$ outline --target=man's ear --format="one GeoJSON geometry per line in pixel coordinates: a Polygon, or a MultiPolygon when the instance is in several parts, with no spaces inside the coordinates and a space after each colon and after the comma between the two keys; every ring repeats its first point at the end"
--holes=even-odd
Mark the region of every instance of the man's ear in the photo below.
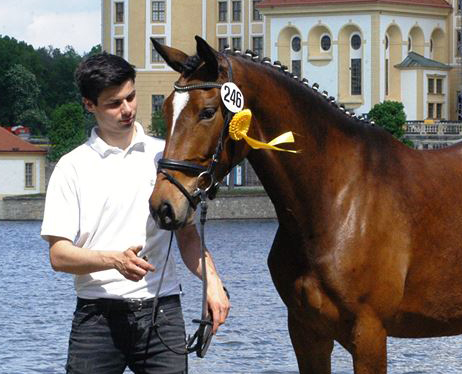
{"type": "Polygon", "coordinates": [[[155,49],[172,69],[180,73],[184,71],[185,67],[184,65],[187,59],[188,59],[188,55],[179,50],[161,44],[151,37],[151,41],[155,49]]]}
{"type": "Polygon", "coordinates": [[[90,100],[86,98],[83,98],[82,100],[85,107],[88,112],[93,113],[95,112],[95,104],[90,100]]]}

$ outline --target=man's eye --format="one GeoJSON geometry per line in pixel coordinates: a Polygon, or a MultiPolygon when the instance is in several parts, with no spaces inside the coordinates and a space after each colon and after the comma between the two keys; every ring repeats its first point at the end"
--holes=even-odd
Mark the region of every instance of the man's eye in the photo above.
{"type": "Polygon", "coordinates": [[[216,109],[212,108],[204,108],[199,114],[199,118],[200,120],[207,119],[211,119],[215,115],[216,109]]]}

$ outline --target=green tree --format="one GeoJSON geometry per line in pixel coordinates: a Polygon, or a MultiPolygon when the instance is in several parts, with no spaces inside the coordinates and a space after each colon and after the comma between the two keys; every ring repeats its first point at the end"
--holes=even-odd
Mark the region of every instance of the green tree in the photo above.
{"type": "Polygon", "coordinates": [[[85,115],[81,104],[77,102],[73,102],[62,105],[52,112],[50,124],[48,130],[48,136],[51,146],[48,156],[50,161],[58,161],[62,156],[81,144],[86,140],[85,123],[85,115]]]}
{"type": "MultiPolygon", "coordinates": [[[[44,112],[39,115],[38,100],[39,102],[40,90],[35,75],[27,69],[22,64],[14,64],[0,79],[0,91],[2,94],[2,104],[0,108],[0,120],[4,123],[12,125],[19,124],[24,124],[23,120],[27,117],[30,118],[32,112],[37,113],[36,117],[46,122],[46,116],[43,116],[44,112]]],[[[35,129],[35,132],[40,133],[40,129],[35,129]]],[[[33,121],[38,124],[41,121],[33,121]]]]}
{"type": "Polygon", "coordinates": [[[21,113],[18,119],[16,124],[22,125],[31,129],[33,135],[41,135],[46,134],[48,126],[49,120],[45,112],[42,109],[37,108],[33,109],[28,109],[21,113]]]}
{"type": "Polygon", "coordinates": [[[401,102],[391,101],[384,101],[384,102],[376,104],[370,111],[368,115],[369,119],[373,121],[378,125],[382,127],[389,132],[395,137],[407,145],[412,146],[412,142],[404,138],[405,132],[404,124],[405,126],[406,117],[403,104],[401,102]]]}
{"type": "Polygon", "coordinates": [[[153,136],[165,139],[166,133],[166,126],[161,112],[159,111],[154,111],[152,115],[151,121],[150,132],[153,136]]]}

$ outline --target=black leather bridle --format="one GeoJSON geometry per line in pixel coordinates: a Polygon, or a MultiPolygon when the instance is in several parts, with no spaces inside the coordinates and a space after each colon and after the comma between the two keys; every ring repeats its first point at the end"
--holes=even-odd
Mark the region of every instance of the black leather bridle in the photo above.
{"type": "MultiPolygon", "coordinates": [[[[187,199],[194,210],[197,208],[197,199],[201,197],[203,190],[209,198],[213,198],[218,190],[219,186],[219,180],[218,182],[215,175],[216,167],[220,160],[221,154],[223,150],[224,139],[227,134],[229,128],[229,124],[234,114],[230,110],[225,107],[225,119],[217,145],[208,167],[188,161],[163,158],[158,161],[158,173],[163,174],[168,181],[176,186],[183,194],[187,199]],[[166,171],[171,170],[189,173],[197,176],[196,190],[191,194],[186,189],[177,179],[166,171]],[[204,188],[199,187],[202,179],[209,180],[208,185],[204,188]]],[[[198,89],[222,88],[223,83],[213,82],[208,82],[186,85],[181,85],[175,82],[174,85],[175,92],[185,92],[198,89]]],[[[231,63],[226,55],[222,54],[228,64],[228,82],[232,82],[233,77],[231,63]]]]}

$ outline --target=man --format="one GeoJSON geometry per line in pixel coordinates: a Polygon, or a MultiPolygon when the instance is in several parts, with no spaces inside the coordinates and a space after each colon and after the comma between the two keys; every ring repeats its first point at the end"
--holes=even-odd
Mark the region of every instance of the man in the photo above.
{"type": "MultiPolygon", "coordinates": [[[[86,109],[95,115],[97,123],[88,141],[61,158],[56,166],[49,183],[41,234],[50,244],[50,261],[54,270],[75,274],[75,285],[77,300],[69,343],[67,373],[91,374],[123,373],[127,365],[136,373],[187,373],[187,356],[183,354],[185,346],[185,330],[179,297],[180,286],[175,273],[175,264],[172,254],[167,256],[170,234],[157,228],[149,212],[148,199],[152,191],[156,176],[156,158],[160,157],[164,145],[163,141],[146,136],[141,125],[135,122],[137,107],[135,84],[135,71],[130,64],[118,56],[102,53],[89,58],[80,64],[75,75],[86,109]],[[153,313],[153,299],[157,295],[159,303],[153,313]],[[165,274],[161,283],[161,274],[165,265],[165,274]],[[150,320],[155,315],[154,328],[150,320]]],[[[226,320],[230,305],[209,253],[207,252],[208,306],[213,318],[213,333],[226,320]]],[[[184,264],[200,278],[201,271],[200,242],[196,228],[189,226],[177,231],[176,236],[184,264]]]]}

